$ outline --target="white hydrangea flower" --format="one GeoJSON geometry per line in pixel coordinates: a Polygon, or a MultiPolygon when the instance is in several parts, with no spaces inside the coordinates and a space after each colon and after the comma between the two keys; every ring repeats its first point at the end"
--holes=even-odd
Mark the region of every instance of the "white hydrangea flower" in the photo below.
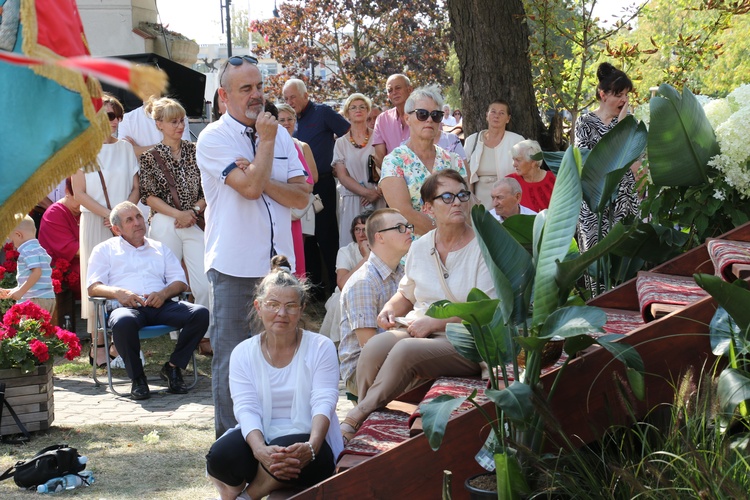
{"type": "Polygon", "coordinates": [[[718,126],[725,122],[731,115],[732,111],[726,99],[712,99],[706,103],[703,107],[706,116],[714,130],[716,130],[718,126]]]}
{"type": "Polygon", "coordinates": [[[715,156],[709,161],[709,165],[713,166],[723,173],[728,184],[738,191],[743,198],[750,198],[750,148],[747,141],[746,127],[750,120],[750,85],[744,85],[730,94],[734,96],[735,103],[742,105],[715,129],[721,153],[715,156]],[[743,102],[737,99],[748,99],[743,102]]]}
{"type": "Polygon", "coordinates": [[[715,189],[714,192],[713,197],[719,200],[724,201],[725,199],[725,194],[719,189],[715,189]]]}
{"type": "Polygon", "coordinates": [[[730,93],[727,97],[727,100],[733,112],[735,112],[742,108],[747,106],[750,101],[750,84],[743,84],[730,93]]]}

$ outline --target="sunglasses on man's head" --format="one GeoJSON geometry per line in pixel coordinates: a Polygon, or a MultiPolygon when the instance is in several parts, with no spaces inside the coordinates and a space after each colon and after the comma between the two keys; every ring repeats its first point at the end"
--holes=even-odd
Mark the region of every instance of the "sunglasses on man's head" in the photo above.
{"type": "Polygon", "coordinates": [[[251,64],[256,65],[258,64],[258,59],[252,56],[246,55],[242,56],[233,56],[228,59],[226,64],[220,76],[219,82],[230,63],[233,66],[241,66],[244,60],[251,64]]]}
{"type": "Polygon", "coordinates": [[[442,121],[445,112],[438,110],[430,111],[423,109],[416,109],[410,113],[415,113],[417,119],[423,122],[427,120],[428,118],[432,118],[433,122],[438,123],[442,121]]]}

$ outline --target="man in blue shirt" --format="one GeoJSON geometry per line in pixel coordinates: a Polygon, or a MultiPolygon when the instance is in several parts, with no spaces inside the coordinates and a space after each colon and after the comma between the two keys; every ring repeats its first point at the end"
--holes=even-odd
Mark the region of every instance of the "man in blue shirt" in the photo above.
{"type": "Polygon", "coordinates": [[[316,216],[315,227],[315,238],[307,238],[305,244],[305,264],[314,285],[323,284],[323,274],[319,263],[322,256],[328,283],[327,295],[331,293],[336,284],[335,273],[336,256],[339,248],[339,240],[336,210],[337,197],[336,182],[333,176],[332,161],[335,138],[344,136],[350,128],[349,122],[329,106],[312,102],[303,81],[296,79],[289,79],[283,87],[283,98],[295,110],[298,120],[295,137],[309,145],[313,153],[319,176],[313,192],[321,197],[324,207],[316,216]],[[319,246],[320,258],[316,246],[319,246]]]}

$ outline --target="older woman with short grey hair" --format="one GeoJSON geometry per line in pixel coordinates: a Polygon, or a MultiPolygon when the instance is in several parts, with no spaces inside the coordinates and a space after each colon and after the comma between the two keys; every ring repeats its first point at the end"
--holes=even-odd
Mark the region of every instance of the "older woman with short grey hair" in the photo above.
{"type": "Polygon", "coordinates": [[[542,151],[540,145],[535,140],[524,140],[514,145],[511,149],[511,153],[513,160],[513,166],[516,172],[507,176],[518,181],[522,189],[521,205],[537,212],[548,208],[556,177],[553,173],[541,168],[543,161],[531,158],[542,151]]]}
{"type": "Polygon", "coordinates": [[[404,109],[411,136],[404,144],[396,148],[384,158],[379,186],[388,205],[399,210],[409,223],[413,224],[416,235],[422,235],[434,228],[434,221],[421,211],[422,203],[432,200],[421,200],[420,190],[425,179],[434,172],[446,169],[457,170],[464,177],[466,173],[463,160],[434,144],[435,137],[442,124],[443,113],[442,109],[443,99],[437,86],[427,86],[415,89],[406,101],[404,109]]]}

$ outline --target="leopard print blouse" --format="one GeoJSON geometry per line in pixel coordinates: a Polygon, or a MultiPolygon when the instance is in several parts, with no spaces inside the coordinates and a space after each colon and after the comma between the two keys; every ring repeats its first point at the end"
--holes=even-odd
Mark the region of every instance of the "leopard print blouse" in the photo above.
{"type": "MultiPolygon", "coordinates": [[[[139,175],[141,200],[145,205],[148,196],[155,196],[161,199],[171,206],[177,208],[174,203],[168,183],[159,165],[154,158],[153,150],[157,150],[163,159],[175,182],[180,204],[182,210],[189,210],[200,200],[204,199],[199,170],[196,160],[196,150],[195,143],[183,140],[180,160],[173,159],[170,148],[164,144],[160,143],[142,154],[140,158],[140,171],[139,175]]],[[[149,221],[155,212],[152,208],[149,221]]]]}

